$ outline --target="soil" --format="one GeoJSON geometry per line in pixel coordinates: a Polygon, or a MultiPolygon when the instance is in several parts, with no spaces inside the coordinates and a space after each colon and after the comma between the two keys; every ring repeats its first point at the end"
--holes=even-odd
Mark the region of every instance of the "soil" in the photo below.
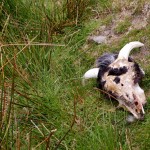
{"type": "MultiPolygon", "coordinates": [[[[111,24],[107,25],[100,26],[100,28],[93,32],[95,33],[87,39],[89,39],[94,41],[98,43],[102,43],[102,42],[98,42],[94,40],[95,37],[101,37],[101,36],[106,38],[103,42],[109,44],[111,44],[115,42],[119,41],[120,37],[121,39],[123,35],[125,35],[129,34],[131,30],[136,29],[141,30],[145,28],[148,24],[150,21],[150,3],[145,3],[140,11],[140,12],[137,13],[137,6],[136,1],[134,1],[130,3],[129,7],[120,7],[123,9],[113,16],[113,18],[111,22],[111,24]],[[120,23],[126,20],[127,19],[129,19],[131,21],[131,25],[126,32],[125,32],[121,34],[116,34],[115,31],[116,26],[120,23]],[[93,40],[92,38],[93,37],[93,40]]],[[[124,3],[121,4],[124,5],[124,3]]]]}

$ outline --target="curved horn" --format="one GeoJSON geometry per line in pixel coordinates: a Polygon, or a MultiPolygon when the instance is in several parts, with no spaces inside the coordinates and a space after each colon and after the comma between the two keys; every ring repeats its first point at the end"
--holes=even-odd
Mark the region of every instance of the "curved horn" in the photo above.
{"type": "Polygon", "coordinates": [[[138,41],[133,41],[135,42],[131,42],[125,45],[120,51],[118,57],[118,59],[124,59],[122,58],[128,59],[129,54],[132,49],[144,46],[144,44],[138,41]]]}
{"type": "Polygon", "coordinates": [[[84,74],[82,82],[82,84],[85,85],[85,79],[96,78],[98,77],[99,68],[94,68],[89,70],[84,74]]]}

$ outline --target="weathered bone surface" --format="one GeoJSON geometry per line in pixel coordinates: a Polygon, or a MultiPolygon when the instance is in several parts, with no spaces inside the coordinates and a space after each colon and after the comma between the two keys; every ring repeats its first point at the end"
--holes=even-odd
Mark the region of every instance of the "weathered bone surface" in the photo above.
{"type": "Polygon", "coordinates": [[[85,79],[93,78],[97,78],[98,87],[106,91],[110,94],[111,94],[116,98],[119,103],[119,107],[120,106],[126,109],[133,114],[135,118],[139,119],[143,119],[145,113],[144,110],[143,106],[146,104],[146,100],[145,95],[143,89],[140,88],[139,83],[142,79],[144,77],[144,73],[143,71],[135,61],[131,58],[129,56],[130,51],[134,48],[135,48],[143,46],[145,45],[137,41],[133,42],[131,42],[127,44],[120,50],[119,54],[105,54],[99,58],[98,59],[96,63],[97,67],[98,68],[91,69],[86,72],[83,77],[83,81],[85,79]]]}

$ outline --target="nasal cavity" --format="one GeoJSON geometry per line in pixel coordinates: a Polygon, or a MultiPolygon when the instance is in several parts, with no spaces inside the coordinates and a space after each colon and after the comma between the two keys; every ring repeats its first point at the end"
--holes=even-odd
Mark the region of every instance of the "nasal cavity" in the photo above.
{"type": "Polygon", "coordinates": [[[137,107],[138,103],[136,100],[134,103],[137,107]]]}

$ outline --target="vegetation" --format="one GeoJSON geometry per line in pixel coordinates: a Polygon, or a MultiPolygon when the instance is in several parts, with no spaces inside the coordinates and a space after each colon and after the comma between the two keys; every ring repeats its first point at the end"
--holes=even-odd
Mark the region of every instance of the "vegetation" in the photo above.
{"type": "Polygon", "coordinates": [[[126,19],[123,21],[119,23],[118,24],[115,29],[115,32],[118,34],[124,33],[124,32],[128,31],[128,29],[131,25],[131,19],[130,21],[128,17],[127,19],[126,19]]]}
{"type": "Polygon", "coordinates": [[[81,83],[81,78],[85,71],[92,67],[96,58],[105,52],[116,52],[129,41],[138,40],[142,42],[146,45],[142,52],[136,51],[132,54],[144,69],[146,73],[145,77],[141,85],[146,91],[147,101],[150,102],[150,96],[149,92],[150,70],[149,54],[150,42],[150,29],[148,12],[149,0],[144,0],[119,2],[115,0],[61,0],[49,0],[51,1],[43,0],[36,1],[28,0],[2,0],[0,3],[0,95],[0,149],[4,150],[11,149],[31,150],[40,149],[54,149],[89,150],[93,149],[118,150],[148,150],[150,146],[150,105],[148,103],[145,109],[146,113],[144,121],[138,121],[132,124],[126,124],[126,117],[129,113],[122,110],[115,110],[117,104],[104,96],[103,93],[96,89],[95,80],[87,81],[85,88],[81,83]],[[114,34],[109,35],[109,42],[105,44],[99,44],[91,43],[87,41],[88,36],[92,34],[105,34],[105,31],[110,31],[114,34]],[[136,17],[140,18],[145,17],[147,23],[137,26],[134,23],[136,17]],[[123,16],[123,10],[128,11],[129,16],[123,16]],[[121,23],[115,18],[119,18],[123,19],[121,23]]]}

